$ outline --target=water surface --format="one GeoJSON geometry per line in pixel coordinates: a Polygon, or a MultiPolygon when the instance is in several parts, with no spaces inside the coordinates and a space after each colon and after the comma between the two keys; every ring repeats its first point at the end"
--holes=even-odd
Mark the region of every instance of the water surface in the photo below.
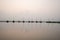
{"type": "Polygon", "coordinates": [[[20,39],[18,40],[23,39],[32,39],[30,40],[35,39],[60,39],[60,24],[54,23],[48,23],[50,24],[46,23],[0,23],[0,36],[1,34],[0,39],[15,39],[17,40],[20,39]]]}

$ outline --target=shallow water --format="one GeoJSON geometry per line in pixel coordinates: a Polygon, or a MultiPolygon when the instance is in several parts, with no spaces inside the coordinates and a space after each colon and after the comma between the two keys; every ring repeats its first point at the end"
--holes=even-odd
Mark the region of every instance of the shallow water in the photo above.
{"type": "Polygon", "coordinates": [[[55,39],[60,39],[60,24],[52,23],[47,24],[49,23],[0,23],[0,39],[7,39],[5,40],[9,39],[13,40],[12,39],[16,40],[14,39],[18,40],[22,39],[26,39],[30,40],[31,38],[31,40],[36,39],[45,39],[43,40],[48,39],[52,39],[50,40],[55,39]]]}

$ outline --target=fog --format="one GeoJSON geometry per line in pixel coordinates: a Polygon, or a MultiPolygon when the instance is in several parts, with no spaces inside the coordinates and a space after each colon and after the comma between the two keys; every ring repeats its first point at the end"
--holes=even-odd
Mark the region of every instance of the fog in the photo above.
{"type": "MultiPolygon", "coordinates": [[[[46,20],[51,21],[60,21],[60,0],[0,0],[0,21],[4,20],[2,21],[7,20],[12,20],[10,21],[14,20],[18,20],[16,21],[21,20],[26,20],[24,21],[29,20],[37,20],[41,21],[39,20],[44,21],[48,21],[46,20]]],[[[15,39],[13,40],[17,40],[24,39],[25,40],[26,39],[30,40],[29,39],[33,40],[37,39],[35,40],[40,39],[44,40],[47,39],[56,40],[60,39],[60,24],[55,23],[57,24],[53,23],[0,23],[0,39],[8,40],[12,39],[11,40],[15,39]]]]}
{"type": "Polygon", "coordinates": [[[24,20],[22,19],[26,20],[30,19],[28,20],[36,20],[36,17],[38,21],[38,19],[41,20],[39,19],[44,20],[58,20],[56,21],[60,20],[60,2],[59,4],[60,0],[0,0],[0,20],[24,20]]]}

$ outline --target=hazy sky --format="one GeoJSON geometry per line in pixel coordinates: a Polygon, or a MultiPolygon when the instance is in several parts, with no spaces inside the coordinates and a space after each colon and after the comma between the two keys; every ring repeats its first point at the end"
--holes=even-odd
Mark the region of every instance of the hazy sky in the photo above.
{"type": "Polygon", "coordinates": [[[60,2],[59,4],[60,1],[58,0],[0,0],[0,20],[60,20],[60,2]],[[42,19],[39,19],[40,18],[42,19]]]}

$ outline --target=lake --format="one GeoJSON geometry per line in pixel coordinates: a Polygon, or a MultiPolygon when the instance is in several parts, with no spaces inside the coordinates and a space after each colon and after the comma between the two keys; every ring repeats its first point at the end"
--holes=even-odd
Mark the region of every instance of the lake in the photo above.
{"type": "Polygon", "coordinates": [[[21,39],[26,40],[24,39],[28,40],[26,39],[31,40],[38,40],[36,39],[41,40],[46,40],[44,39],[49,40],[56,40],[54,39],[59,40],[60,38],[60,24],[54,23],[0,23],[0,39],[3,40],[1,39],[6,40],[21,40],[19,39],[23,40],[21,39]]]}

